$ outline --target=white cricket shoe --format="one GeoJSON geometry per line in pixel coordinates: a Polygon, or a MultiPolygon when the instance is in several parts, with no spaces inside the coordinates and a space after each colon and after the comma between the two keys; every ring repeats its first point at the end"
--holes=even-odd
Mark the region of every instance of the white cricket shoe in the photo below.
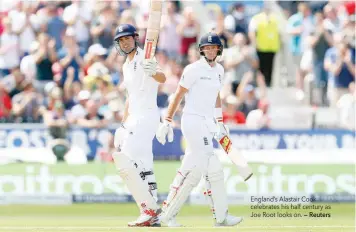
{"type": "Polygon", "coordinates": [[[231,215],[227,215],[227,216],[223,222],[221,223],[217,223],[216,222],[215,227],[223,227],[234,226],[240,223],[243,219],[242,217],[236,217],[231,215]]]}
{"type": "Polygon", "coordinates": [[[128,223],[129,228],[130,227],[159,227],[161,226],[159,217],[157,216],[161,213],[161,209],[157,209],[159,210],[147,210],[140,215],[137,220],[128,223]]]}
{"type": "Polygon", "coordinates": [[[173,219],[168,220],[166,224],[167,224],[167,227],[182,227],[182,225],[181,224],[177,222],[175,217],[171,218],[173,219]]]}

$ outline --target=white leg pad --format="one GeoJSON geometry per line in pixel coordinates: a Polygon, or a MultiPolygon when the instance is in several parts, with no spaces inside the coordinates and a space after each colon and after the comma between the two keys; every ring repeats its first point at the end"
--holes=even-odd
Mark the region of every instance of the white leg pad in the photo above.
{"type": "Polygon", "coordinates": [[[147,184],[142,179],[140,175],[140,170],[137,163],[136,163],[123,153],[115,152],[113,155],[114,162],[120,176],[124,181],[135,200],[139,207],[142,211],[149,210],[153,209],[154,210],[158,209],[159,207],[156,202],[156,201],[152,196],[148,190],[147,184]]]}
{"type": "Polygon", "coordinates": [[[206,177],[206,183],[207,191],[205,195],[206,195],[212,211],[217,223],[222,223],[225,219],[228,213],[228,204],[226,192],[224,182],[224,174],[222,170],[220,171],[222,172],[213,173],[209,173],[206,177]]]}
{"type": "Polygon", "coordinates": [[[171,189],[166,201],[164,202],[163,207],[164,214],[162,219],[163,223],[168,221],[176,216],[187,199],[193,188],[197,186],[201,178],[202,174],[198,169],[194,169],[190,171],[178,171],[178,172],[171,186],[170,187],[171,189]]]}
{"type": "Polygon", "coordinates": [[[215,154],[210,157],[208,165],[208,172],[205,177],[206,183],[206,192],[203,192],[207,198],[209,204],[214,217],[217,223],[220,223],[224,221],[227,215],[228,211],[228,204],[224,181],[224,177],[223,168],[220,161],[215,154]]]}

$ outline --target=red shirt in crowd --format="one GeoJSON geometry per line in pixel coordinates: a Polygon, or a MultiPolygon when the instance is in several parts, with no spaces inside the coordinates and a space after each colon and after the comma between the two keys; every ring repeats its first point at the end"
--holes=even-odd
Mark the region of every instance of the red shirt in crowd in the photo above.
{"type": "Polygon", "coordinates": [[[239,111],[236,111],[233,115],[229,114],[228,114],[225,112],[223,112],[223,121],[224,123],[241,124],[245,124],[246,120],[245,114],[239,111]]]}
{"type": "Polygon", "coordinates": [[[355,14],[355,10],[356,6],[355,1],[346,1],[344,4],[344,6],[348,14],[348,15],[352,15],[355,14]]]}
{"type": "Polygon", "coordinates": [[[9,114],[12,108],[12,104],[11,99],[7,93],[0,93],[0,118],[7,117],[9,114]]]}

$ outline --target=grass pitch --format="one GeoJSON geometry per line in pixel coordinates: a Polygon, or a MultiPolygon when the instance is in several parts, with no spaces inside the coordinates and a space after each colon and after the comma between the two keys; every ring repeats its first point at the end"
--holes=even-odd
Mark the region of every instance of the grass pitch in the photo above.
{"type": "Polygon", "coordinates": [[[253,210],[248,206],[230,206],[230,213],[234,215],[244,216],[244,220],[237,227],[227,228],[213,228],[214,222],[207,206],[185,206],[177,218],[185,227],[181,228],[169,228],[165,227],[157,228],[129,228],[126,226],[128,221],[134,220],[138,215],[138,211],[136,205],[132,204],[76,204],[78,205],[60,206],[36,206],[18,205],[0,206],[0,231],[8,232],[23,231],[40,231],[44,232],[55,231],[84,231],[93,232],[116,231],[193,231],[207,232],[215,231],[268,232],[324,232],[328,231],[339,232],[352,232],[356,230],[355,223],[355,204],[319,204],[322,205],[330,205],[331,209],[317,210],[253,210]],[[303,217],[292,217],[286,218],[277,216],[268,218],[262,217],[251,217],[252,213],[263,213],[264,211],[270,213],[285,213],[283,212],[299,213],[303,217]],[[330,213],[331,218],[312,218],[308,216],[309,212],[320,213],[330,213]]]}

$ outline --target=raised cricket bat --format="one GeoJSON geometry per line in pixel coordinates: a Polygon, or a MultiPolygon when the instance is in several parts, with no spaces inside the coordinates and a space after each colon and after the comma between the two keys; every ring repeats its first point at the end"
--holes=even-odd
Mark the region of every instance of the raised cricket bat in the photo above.
{"type": "MultiPolygon", "coordinates": [[[[145,54],[144,58],[147,59],[151,59],[154,57],[157,45],[160,29],[162,10],[162,6],[163,0],[150,0],[150,6],[148,22],[146,37],[144,47],[144,54],[145,54]]],[[[142,82],[140,90],[141,89],[142,91],[145,85],[145,77],[142,82]]]]}
{"type": "Polygon", "coordinates": [[[226,135],[220,138],[216,138],[221,147],[226,153],[230,159],[237,167],[240,175],[243,177],[244,181],[246,181],[253,175],[252,171],[247,162],[245,158],[239,153],[237,149],[232,146],[232,142],[230,138],[226,135]]]}

